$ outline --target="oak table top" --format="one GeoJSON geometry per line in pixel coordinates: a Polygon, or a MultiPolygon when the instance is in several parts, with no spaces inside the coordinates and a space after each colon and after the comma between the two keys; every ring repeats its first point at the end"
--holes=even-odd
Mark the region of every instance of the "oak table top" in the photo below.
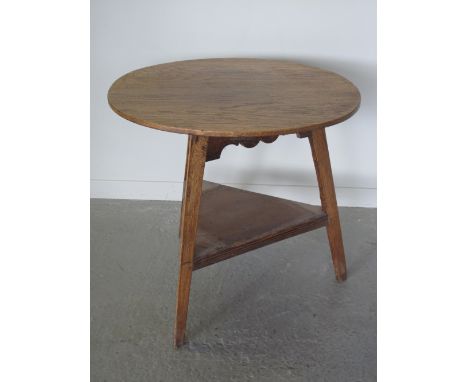
{"type": "Polygon", "coordinates": [[[227,58],[182,61],[146,67],[129,73],[116,80],[109,90],[108,101],[113,110],[122,117],[138,124],[165,131],[192,135],[216,137],[267,137],[295,133],[304,134],[315,129],[337,124],[349,118],[358,110],[360,103],[360,93],[352,83],[336,73],[297,63],[276,60],[227,58]]]}

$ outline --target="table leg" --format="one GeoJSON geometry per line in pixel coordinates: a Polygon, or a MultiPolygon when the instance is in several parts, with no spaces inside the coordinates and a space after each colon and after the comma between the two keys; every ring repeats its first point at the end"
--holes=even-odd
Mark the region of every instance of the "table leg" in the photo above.
{"type": "Polygon", "coordinates": [[[327,232],[336,278],[339,281],[345,281],[347,276],[346,264],[339,215],[336,198],[327,142],[325,128],[314,129],[309,137],[320,193],[322,208],[328,217],[327,232]]]}
{"type": "Polygon", "coordinates": [[[190,148],[190,135],[188,135],[187,138],[186,160],[185,164],[185,168],[183,186],[183,192],[181,206],[180,210],[179,231],[179,237],[180,239],[183,223],[183,213],[185,200],[186,186],[187,172],[188,168],[188,164],[190,148]]]}
{"type": "Polygon", "coordinates": [[[175,346],[178,347],[183,344],[187,318],[193,262],[195,248],[199,209],[202,190],[203,176],[205,164],[208,138],[199,136],[189,136],[185,177],[185,182],[181,217],[180,242],[180,264],[178,284],[176,312],[175,332],[174,336],[175,346]]]}

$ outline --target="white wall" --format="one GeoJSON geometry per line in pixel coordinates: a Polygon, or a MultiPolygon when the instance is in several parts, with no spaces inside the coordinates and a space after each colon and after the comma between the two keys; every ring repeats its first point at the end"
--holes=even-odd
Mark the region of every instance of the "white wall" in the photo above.
{"type": "MultiPolygon", "coordinates": [[[[288,1],[270,0],[184,0],[91,0],[91,198],[110,198],[181,200],[181,196],[186,136],[163,132],[136,125],[121,118],[112,112],[107,103],[107,90],[115,79],[131,70],[150,65],[179,60],[215,57],[252,57],[290,59],[335,71],[351,80],[361,90],[362,102],[360,111],[347,122],[327,128],[330,152],[337,190],[338,204],[348,206],[376,207],[376,0],[292,0],[288,1]]],[[[210,180],[312,203],[319,201],[313,164],[307,140],[285,135],[272,144],[262,144],[252,149],[230,146],[224,150],[221,159],[207,164],[205,178],[210,180]]]]}

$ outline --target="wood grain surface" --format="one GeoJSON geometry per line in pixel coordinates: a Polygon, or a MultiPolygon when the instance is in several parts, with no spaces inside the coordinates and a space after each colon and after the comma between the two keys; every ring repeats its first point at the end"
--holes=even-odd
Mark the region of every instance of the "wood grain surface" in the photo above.
{"type": "Polygon", "coordinates": [[[360,92],[350,81],[335,73],[293,62],[257,59],[224,58],[173,62],[144,68],[128,73],[114,82],[108,93],[108,101],[113,110],[123,118],[144,126],[177,133],[217,137],[262,137],[298,133],[306,133],[316,128],[329,126],[346,120],[356,112],[360,103],[360,92]]]}

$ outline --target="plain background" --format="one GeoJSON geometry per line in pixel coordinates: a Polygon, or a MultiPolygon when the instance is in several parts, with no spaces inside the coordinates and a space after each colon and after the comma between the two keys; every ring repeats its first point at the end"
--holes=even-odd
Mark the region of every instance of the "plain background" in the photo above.
{"type": "MultiPolygon", "coordinates": [[[[107,92],[114,80],[131,70],[150,65],[180,60],[216,57],[255,57],[293,60],[334,71],[348,78],[360,89],[362,97],[361,108],[355,116],[341,124],[327,129],[339,205],[376,207],[376,0],[350,1],[346,0],[286,1],[275,0],[241,1],[209,0],[194,1],[116,0],[93,0],[91,6],[91,197],[105,198],[176,200],[181,198],[186,147],[186,135],[168,133],[136,125],[117,116],[107,104],[107,92]]],[[[252,149],[230,146],[225,149],[220,160],[208,163],[205,172],[205,179],[306,202],[319,203],[319,197],[309,143],[290,135],[279,138],[273,145],[261,144],[252,149]]]]}
{"type": "MultiPolygon", "coordinates": [[[[466,201],[466,100],[468,56],[465,49],[468,26],[466,22],[467,6],[464,2],[412,2],[397,0],[379,2],[378,13],[378,241],[378,381],[460,381],[466,377],[466,355],[468,311],[466,300],[466,218],[468,211],[466,201]]],[[[25,1],[3,4],[0,29],[5,59],[1,62],[3,73],[0,101],[2,105],[2,148],[0,152],[0,165],[4,182],[0,190],[2,201],[0,253],[2,264],[0,283],[2,337],[0,379],[7,381],[89,381],[90,290],[89,285],[89,192],[90,42],[89,5],[86,1],[64,2],[59,0],[25,1]]]]}

